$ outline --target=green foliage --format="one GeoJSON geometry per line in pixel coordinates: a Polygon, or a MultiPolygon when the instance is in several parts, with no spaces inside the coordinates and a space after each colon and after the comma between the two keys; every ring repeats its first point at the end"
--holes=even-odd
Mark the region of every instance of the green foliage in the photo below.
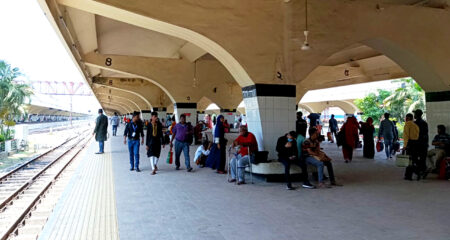
{"type": "MultiPolygon", "coordinates": [[[[421,87],[411,78],[404,78],[406,79],[394,80],[393,83],[401,83],[402,86],[393,91],[382,90],[378,89],[376,94],[372,93],[361,99],[356,99],[354,103],[363,113],[362,118],[365,121],[368,117],[372,117],[375,125],[378,125],[382,116],[385,112],[389,112],[391,115],[391,120],[395,120],[399,122],[398,127],[403,125],[405,115],[415,109],[420,109],[425,110],[425,94],[421,87]]],[[[402,136],[400,132],[403,128],[399,129],[399,135],[402,136]]]]}
{"type": "Polygon", "coordinates": [[[24,84],[16,83],[15,81],[17,77],[22,76],[18,68],[12,68],[9,64],[4,61],[0,60],[0,121],[2,134],[8,139],[10,134],[9,127],[15,125],[14,118],[19,116],[25,113],[23,106],[26,102],[30,103],[30,97],[32,94],[31,88],[28,84],[24,84]],[[7,125],[7,129],[5,132],[2,128],[7,125]]]}
{"type": "Polygon", "coordinates": [[[380,117],[384,114],[386,110],[383,107],[384,100],[389,96],[391,95],[391,91],[381,90],[379,89],[377,94],[373,93],[368,94],[365,98],[360,99],[356,99],[354,103],[364,114],[363,113],[362,118],[365,122],[366,121],[368,117],[372,117],[373,121],[374,119],[374,125],[379,124],[380,120],[379,122],[380,117]]]}
{"type": "Polygon", "coordinates": [[[392,94],[384,100],[384,104],[391,114],[391,117],[396,119],[403,124],[406,114],[411,112],[416,109],[420,109],[425,110],[425,94],[421,87],[411,78],[406,79],[396,80],[393,82],[401,82],[403,86],[399,88],[392,92],[392,94]]]}

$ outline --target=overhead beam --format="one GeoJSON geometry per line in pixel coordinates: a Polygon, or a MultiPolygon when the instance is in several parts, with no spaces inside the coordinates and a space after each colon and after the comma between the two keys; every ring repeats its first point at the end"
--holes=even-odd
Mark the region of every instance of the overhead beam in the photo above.
{"type": "Polygon", "coordinates": [[[121,106],[126,106],[127,108],[132,110],[132,112],[140,110],[139,108],[130,103],[123,100],[116,99],[112,98],[108,98],[108,96],[105,96],[103,95],[98,98],[99,101],[107,103],[113,103],[123,105],[121,106]]]}
{"type": "Polygon", "coordinates": [[[150,103],[150,99],[148,99],[144,96],[139,93],[125,89],[105,84],[99,84],[93,83],[93,88],[95,93],[107,93],[104,91],[106,91],[112,95],[116,95],[115,91],[121,92],[124,94],[129,94],[127,95],[131,97],[129,98],[137,103],[141,102],[145,107],[142,108],[147,109],[152,109],[153,105],[150,103]]]}
{"type": "Polygon", "coordinates": [[[67,6],[113,19],[133,25],[143,28],[162,33],[182,39],[192,43],[208,52],[221,62],[239,84],[242,87],[254,84],[245,70],[234,57],[221,46],[205,36],[191,30],[161,21],[106,4],[95,1],[87,0],[58,0],[58,3],[67,6]]]}
{"type": "MultiPolygon", "coordinates": [[[[114,95],[112,98],[113,102],[116,99],[118,99],[122,101],[123,102],[128,102],[136,107],[139,111],[146,110],[148,109],[143,109],[136,103],[131,100],[124,97],[119,97],[121,96],[114,95]]],[[[105,95],[107,97],[111,96],[111,95],[104,93],[98,93],[96,94],[102,96],[102,99],[105,95]]]]}

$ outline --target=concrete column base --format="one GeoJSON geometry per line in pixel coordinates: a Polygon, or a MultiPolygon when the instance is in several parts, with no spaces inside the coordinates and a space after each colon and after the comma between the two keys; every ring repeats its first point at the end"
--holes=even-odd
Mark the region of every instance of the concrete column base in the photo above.
{"type": "Polygon", "coordinates": [[[246,109],[247,121],[249,131],[254,134],[258,142],[259,151],[269,151],[269,159],[277,159],[276,144],[279,137],[290,131],[295,130],[296,106],[296,87],[292,85],[272,85],[259,84],[247,87],[243,89],[244,101],[246,109]]]}
{"type": "Polygon", "coordinates": [[[429,134],[430,143],[434,137],[437,133],[437,125],[441,124],[445,125],[448,133],[450,132],[450,91],[445,91],[441,92],[426,92],[426,121],[428,122],[429,134]]]}

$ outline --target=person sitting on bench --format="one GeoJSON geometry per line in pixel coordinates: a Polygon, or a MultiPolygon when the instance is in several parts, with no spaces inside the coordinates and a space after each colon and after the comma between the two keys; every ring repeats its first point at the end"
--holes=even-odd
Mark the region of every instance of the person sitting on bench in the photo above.
{"type": "Polygon", "coordinates": [[[432,143],[435,147],[435,149],[432,149],[428,151],[427,158],[427,170],[426,174],[427,174],[432,171],[437,169],[440,165],[440,163],[446,156],[447,155],[446,150],[449,148],[450,144],[450,135],[446,133],[446,127],[443,125],[439,125],[438,124],[437,129],[438,134],[433,139],[432,143]]]}
{"type": "Polygon", "coordinates": [[[239,135],[233,143],[232,147],[237,147],[239,148],[237,156],[233,158],[230,162],[230,168],[231,178],[229,182],[236,182],[236,173],[238,177],[238,184],[245,184],[244,173],[244,166],[249,165],[250,158],[248,150],[250,149],[250,154],[255,153],[258,149],[257,141],[255,137],[252,133],[248,132],[247,126],[241,126],[240,129],[239,135]],[[235,171],[237,167],[237,172],[235,171]]]}
{"type": "Polygon", "coordinates": [[[331,160],[322,150],[321,152],[320,143],[318,139],[319,135],[318,129],[314,128],[310,128],[309,131],[310,138],[309,138],[303,142],[302,149],[303,156],[307,164],[310,164],[317,167],[318,175],[319,188],[328,188],[329,186],[324,184],[323,177],[323,169],[326,165],[329,174],[330,184],[336,186],[343,186],[336,182],[332,165],[331,160]]]}
{"type": "Polygon", "coordinates": [[[298,158],[298,152],[296,139],[297,135],[295,131],[292,131],[280,137],[277,142],[276,149],[278,153],[279,161],[284,164],[285,170],[285,177],[287,186],[286,189],[289,190],[293,190],[295,189],[292,185],[290,177],[290,166],[293,164],[299,165],[301,167],[302,171],[303,184],[302,187],[312,189],[316,187],[309,182],[308,177],[307,168],[305,162],[298,158]]]}

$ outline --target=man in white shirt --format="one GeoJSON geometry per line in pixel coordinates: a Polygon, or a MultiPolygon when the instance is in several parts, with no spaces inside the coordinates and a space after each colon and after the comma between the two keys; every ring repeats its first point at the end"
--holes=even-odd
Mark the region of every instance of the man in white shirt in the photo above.
{"type": "Polygon", "coordinates": [[[201,168],[202,168],[206,165],[205,164],[207,157],[210,153],[211,144],[209,141],[205,140],[197,149],[195,153],[194,160],[195,163],[201,168]]]}

